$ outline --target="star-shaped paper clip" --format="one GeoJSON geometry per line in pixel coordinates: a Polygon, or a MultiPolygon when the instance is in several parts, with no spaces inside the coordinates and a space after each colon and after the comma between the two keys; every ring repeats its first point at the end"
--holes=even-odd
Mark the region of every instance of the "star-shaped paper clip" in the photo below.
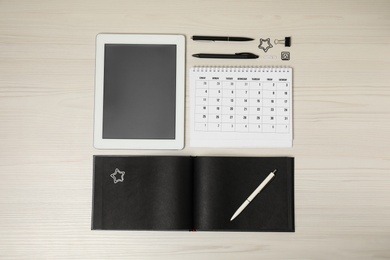
{"type": "Polygon", "coordinates": [[[262,51],[267,52],[268,50],[269,49],[273,47],[273,46],[270,41],[270,38],[264,39],[261,38],[260,40],[260,44],[259,44],[258,48],[264,50],[262,51]],[[267,43],[267,47],[264,47],[263,44],[264,43],[266,42],[267,43]]]}
{"type": "Polygon", "coordinates": [[[118,183],[119,182],[124,182],[124,179],[125,171],[121,171],[117,168],[116,167],[115,172],[110,175],[111,177],[112,179],[113,177],[114,184],[118,183]],[[119,179],[118,176],[118,175],[120,175],[119,179]]]}

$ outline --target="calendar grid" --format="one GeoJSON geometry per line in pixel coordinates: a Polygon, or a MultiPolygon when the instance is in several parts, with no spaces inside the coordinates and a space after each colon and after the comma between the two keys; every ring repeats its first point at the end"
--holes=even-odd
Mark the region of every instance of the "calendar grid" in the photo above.
{"type": "Polygon", "coordinates": [[[289,83],[259,82],[252,81],[240,82],[225,81],[205,80],[196,80],[195,119],[195,131],[218,131],[259,132],[289,132],[289,83]]]}
{"type": "Polygon", "coordinates": [[[238,142],[241,137],[248,140],[252,139],[288,139],[292,139],[292,83],[291,70],[271,70],[242,69],[205,68],[191,71],[191,97],[193,101],[191,108],[192,117],[191,121],[192,127],[191,132],[194,138],[208,140],[228,140],[233,138],[238,142]]]}

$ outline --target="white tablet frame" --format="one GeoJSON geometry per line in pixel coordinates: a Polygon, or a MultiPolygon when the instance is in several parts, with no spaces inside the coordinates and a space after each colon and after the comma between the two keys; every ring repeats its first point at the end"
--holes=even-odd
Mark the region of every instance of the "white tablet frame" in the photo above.
{"type": "Polygon", "coordinates": [[[96,37],[96,63],[95,86],[95,105],[94,128],[94,147],[98,149],[184,149],[185,103],[185,39],[184,35],[167,35],[145,34],[98,34],[96,37]],[[105,44],[172,44],[176,45],[176,92],[175,139],[103,139],[103,116],[104,84],[104,70],[105,44]]]}

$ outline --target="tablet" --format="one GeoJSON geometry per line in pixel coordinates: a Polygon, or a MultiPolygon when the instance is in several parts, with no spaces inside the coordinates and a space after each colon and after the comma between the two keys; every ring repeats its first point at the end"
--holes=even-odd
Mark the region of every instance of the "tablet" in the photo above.
{"type": "Polygon", "coordinates": [[[94,147],[100,149],[180,149],[184,148],[185,70],[185,37],[181,35],[155,35],[133,34],[98,34],[96,40],[96,67],[95,92],[94,147]]]}

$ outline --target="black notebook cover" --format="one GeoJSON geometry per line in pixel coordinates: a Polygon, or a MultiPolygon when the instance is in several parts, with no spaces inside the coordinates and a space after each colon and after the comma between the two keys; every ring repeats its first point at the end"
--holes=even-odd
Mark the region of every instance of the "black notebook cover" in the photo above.
{"type": "Polygon", "coordinates": [[[288,157],[199,157],[177,156],[94,156],[93,210],[92,215],[92,229],[115,230],[187,230],[210,231],[259,231],[294,232],[294,158],[288,157]],[[266,177],[277,168],[275,176],[241,213],[238,217],[230,221],[233,214],[266,177]]]}

